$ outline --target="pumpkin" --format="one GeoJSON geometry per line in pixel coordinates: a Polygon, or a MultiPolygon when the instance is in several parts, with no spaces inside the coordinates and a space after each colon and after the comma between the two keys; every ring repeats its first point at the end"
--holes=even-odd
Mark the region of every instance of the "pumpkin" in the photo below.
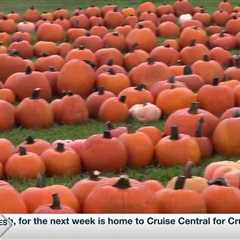
{"type": "Polygon", "coordinates": [[[88,108],[89,114],[89,116],[93,118],[97,118],[99,110],[104,101],[108,99],[109,98],[114,97],[114,95],[113,93],[109,91],[104,91],[106,90],[102,87],[98,87],[97,91],[96,91],[92,93],[87,97],[86,102],[88,108]]]}
{"type": "Polygon", "coordinates": [[[10,19],[4,16],[4,17],[0,19],[0,30],[1,32],[5,32],[10,34],[16,32],[17,28],[17,26],[16,22],[12,19],[10,19]]]}
{"type": "Polygon", "coordinates": [[[168,188],[156,192],[153,198],[153,204],[157,210],[158,213],[186,213],[206,213],[206,205],[203,196],[199,193],[194,190],[186,189],[184,187],[186,180],[187,180],[185,176],[182,176],[177,178],[175,182],[174,189],[168,188]],[[188,204],[183,204],[183,199],[188,199],[188,204]]]}
{"type": "Polygon", "coordinates": [[[49,67],[49,69],[48,70],[43,72],[43,73],[48,80],[49,82],[49,84],[51,88],[52,95],[56,95],[57,93],[57,82],[59,75],[59,71],[56,71],[54,67],[49,67]]]}
{"type": "Polygon", "coordinates": [[[164,14],[173,13],[174,13],[174,9],[172,5],[171,4],[163,3],[162,4],[158,6],[157,11],[158,16],[160,16],[164,14]]]}
{"type": "Polygon", "coordinates": [[[70,11],[67,9],[61,8],[57,8],[53,13],[53,15],[55,19],[60,18],[64,18],[68,19],[70,16],[70,11]]]}
{"type": "Polygon", "coordinates": [[[34,54],[38,57],[40,57],[44,55],[45,54],[49,56],[52,55],[57,55],[59,53],[59,49],[56,43],[48,41],[38,41],[34,46],[34,54]]]}
{"type": "Polygon", "coordinates": [[[233,7],[231,3],[227,0],[221,0],[223,1],[219,2],[218,7],[219,11],[220,10],[226,11],[230,13],[233,11],[233,7]]]}
{"type": "Polygon", "coordinates": [[[118,49],[114,48],[103,48],[96,51],[95,54],[97,61],[98,66],[100,66],[107,63],[111,60],[112,61],[117,65],[123,66],[123,55],[118,49]]]}
{"type": "Polygon", "coordinates": [[[10,43],[11,39],[10,34],[9,34],[5,32],[0,32],[0,42],[1,40],[2,44],[7,45],[10,43]]]}
{"type": "Polygon", "coordinates": [[[213,81],[213,85],[208,85],[208,84],[200,88],[198,92],[197,98],[202,108],[214,114],[215,115],[220,117],[223,112],[228,109],[232,107],[234,107],[235,101],[233,90],[233,89],[223,85],[217,85],[219,84],[219,80],[218,79],[214,79],[213,81]]]}
{"type": "Polygon", "coordinates": [[[213,12],[212,17],[213,21],[218,25],[221,26],[225,26],[225,25],[231,17],[229,13],[227,11],[221,10],[215,10],[217,11],[213,12]]]}
{"type": "Polygon", "coordinates": [[[240,193],[238,189],[234,187],[228,186],[224,179],[220,178],[210,182],[211,185],[203,192],[203,196],[206,203],[208,213],[239,213],[240,211],[239,204],[238,204],[240,197],[240,193]]]}
{"type": "Polygon", "coordinates": [[[104,19],[105,24],[108,28],[112,28],[112,29],[116,27],[124,24],[124,15],[120,12],[122,11],[119,11],[117,7],[112,10],[114,11],[110,11],[105,14],[104,19]]]}
{"type": "Polygon", "coordinates": [[[173,5],[175,11],[178,16],[182,15],[183,14],[192,14],[193,12],[193,6],[189,0],[176,0],[176,1],[173,5]]]}
{"type": "Polygon", "coordinates": [[[161,116],[161,111],[158,107],[153,104],[149,103],[146,103],[142,104],[137,104],[132,106],[129,110],[130,113],[133,118],[140,122],[144,122],[155,121],[159,120],[159,119],[161,116]]]}
{"type": "Polygon", "coordinates": [[[117,138],[123,134],[124,133],[128,133],[128,128],[123,126],[115,127],[114,126],[112,122],[109,121],[105,123],[106,127],[107,130],[110,131],[112,137],[116,137],[117,138]]]}
{"type": "Polygon", "coordinates": [[[3,131],[8,130],[14,127],[15,121],[15,109],[13,105],[9,103],[4,100],[0,100],[0,130],[3,131]]]}
{"type": "Polygon", "coordinates": [[[121,10],[123,14],[125,17],[135,15],[137,15],[137,13],[135,9],[136,8],[131,7],[127,7],[125,8],[124,8],[121,10]]]}
{"type": "Polygon", "coordinates": [[[139,132],[135,132],[137,133],[126,133],[122,134],[119,138],[126,148],[128,155],[128,165],[132,167],[137,168],[143,167],[149,165],[152,161],[154,152],[154,148],[153,144],[151,140],[148,136],[143,133],[139,132]]]}
{"type": "Polygon", "coordinates": [[[238,57],[234,58],[236,59],[232,59],[233,65],[233,66],[228,67],[224,72],[225,77],[228,79],[233,79],[240,80],[240,58],[238,57]]]}
{"type": "Polygon", "coordinates": [[[69,207],[61,204],[60,199],[57,193],[52,195],[52,204],[50,205],[42,205],[37,208],[34,212],[36,214],[65,214],[63,213],[68,214],[75,213],[75,211],[69,207]]]}
{"type": "Polygon", "coordinates": [[[230,34],[226,33],[223,30],[222,32],[214,34],[209,37],[209,43],[210,47],[220,47],[226,50],[229,50],[235,48],[237,44],[236,37],[230,34]]]}
{"type": "Polygon", "coordinates": [[[27,128],[46,128],[50,127],[53,123],[53,113],[50,106],[46,100],[40,98],[40,94],[41,90],[39,88],[34,90],[33,89],[32,97],[28,97],[26,98],[17,106],[16,111],[16,121],[24,127],[27,128]]]}
{"type": "Polygon", "coordinates": [[[197,142],[198,143],[202,158],[206,158],[211,156],[213,152],[213,146],[211,140],[203,135],[203,129],[205,122],[204,117],[200,118],[197,124],[195,135],[195,139],[197,142]]]}
{"type": "Polygon", "coordinates": [[[97,85],[98,87],[102,87],[106,90],[111,92],[117,95],[123,90],[126,88],[130,87],[130,81],[127,75],[126,75],[122,73],[116,73],[113,68],[110,68],[107,72],[99,74],[97,78],[97,85]]]}
{"type": "Polygon", "coordinates": [[[179,37],[179,43],[181,47],[185,47],[191,44],[193,40],[195,40],[197,44],[198,43],[206,44],[208,40],[208,37],[206,33],[202,28],[197,27],[193,26],[195,27],[188,27],[184,28],[179,37]]]}
{"type": "Polygon", "coordinates": [[[90,32],[86,32],[85,36],[80,36],[74,40],[73,44],[74,48],[79,48],[80,46],[84,46],[94,52],[96,52],[98,50],[103,48],[103,41],[99,36],[95,35],[91,35],[91,33],[90,32]]]}
{"type": "Polygon", "coordinates": [[[17,25],[17,30],[20,32],[24,32],[33,33],[35,30],[35,24],[31,22],[23,21],[25,22],[19,22],[17,25]]]}
{"type": "Polygon", "coordinates": [[[48,141],[41,139],[35,139],[31,136],[28,136],[24,142],[20,143],[20,146],[19,144],[18,148],[22,147],[26,149],[28,152],[32,152],[38,155],[40,155],[45,151],[51,147],[51,145],[48,141]]]}
{"type": "Polygon", "coordinates": [[[161,22],[163,23],[159,24],[157,31],[158,31],[158,35],[164,37],[178,37],[180,33],[180,29],[177,24],[170,21],[165,21],[167,22],[161,22]]]}
{"type": "Polygon", "coordinates": [[[202,118],[203,118],[205,123],[204,125],[203,132],[203,136],[211,137],[219,121],[218,118],[209,112],[205,110],[201,109],[199,109],[199,103],[197,102],[193,102],[190,108],[187,108],[181,109],[171,114],[167,119],[165,123],[164,130],[165,134],[169,135],[171,130],[171,127],[174,125],[178,126],[179,130],[179,132],[193,136],[195,136],[197,123],[202,118]]]}
{"type": "Polygon", "coordinates": [[[31,152],[27,152],[25,148],[23,147],[19,147],[19,152],[12,155],[7,161],[5,165],[5,172],[8,177],[22,178],[25,179],[36,178],[39,174],[43,174],[45,171],[45,166],[43,161],[41,157],[36,154],[31,152]]]}
{"type": "Polygon", "coordinates": [[[191,67],[189,65],[185,65],[187,66],[184,66],[184,70],[183,70],[184,75],[182,75],[176,76],[176,81],[179,82],[183,82],[188,88],[194,92],[198,92],[199,89],[204,85],[204,81],[203,81],[202,77],[196,74],[193,74],[191,67]]]}
{"type": "Polygon", "coordinates": [[[152,58],[156,61],[161,62],[163,62],[168,65],[173,65],[177,64],[178,61],[180,57],[180,55],[178,51],[170,46],[171,45],[166,45],[162,46],[159,46],[155,48],[151,51],[150,56],[152,58]]]}
{"type": "Polygon", "coordinates": [[[155,145],[156,145],[162,137],[163,134],[162,133],[160,129],[156,127],[152,126],[145,126],[143,127],[142,127],[138,129],[137,128],[137,132],[141,132],[147,135],[151,140],[154,146],[155,145]]]}
{"type": "Polygon", "coordinates": [[[146,89],[150,89],[152,85],[158,81],[164,80],[170,77],[170,73],[168,67],[165,63],[161,62],[156,62],[153,58],[149,58],[147,62],[142,63],[131,69],[129,73],[129,77],[133,85],[143,84],[148,88],[146,89]]]}
{"type": "Polygon", "coordinates": [[[61,99],[61,100],[57,99],[51,103],[51,107],[54,114],[55,119],[58,123],[65,124],[75,124],[85,122],[88,120],[88,111],[86,103],[82,98],[82,97],[76,94],[68,93],[66,93],[68,94],[61,99]]]}
{"type": "Polygon", "coordinates": [[[193,16],[193,19],[196,20],[200,21],[204,26],[208,26],[210,25],[212,20],[212,16],[203,9],[201,9],[200,12],[196,12],[193,16]]]}
{"type": "Polygon", "coordinates": [[[7,213],[11,214],[15,213],[20,213],[22,214],[27,213],[27,210],[24,202],[22,198],[15,188],[7,182],[3,181],[1,181],[0,184],[0,198],[2,201],[2,203],[0,207],[0,211],[2,214],[7,213]]]}
{"type": "Polygon", "coordinates": [[[163,167],[164,166],[168,166],[182,165],[186,164],[187,161],[191,161],[195,164],[198,164],[200,160],[201,155],[200,150],[198,144],[193,137],[190,136],[185,134],[179,134],[177,126],[172,126],[171,129],[171,135],[169,136],[164,137],[159,141],[155,147],[155,152],[157,159],[163,167]]]}
{"type": "MultiPolygon", "coordinates": [[[[92,15],[89,19],[90,26],[92,27],[102,25],[104,24],[104,19],[101,17],[93,16],[92,15]]],[[[90,32],[93,32],[91,30],[90,28],[90,32]]]]}
{"type": "Polygon", "coordinates": [[[181,59],[184,64],[190,65],[195,62],[202,59],[205,55],[209,56],[210,55],[210,51],[209,50],[204,44],[198,43],[197,44],[195,40],[193,40],[190,45],[183,48],[180,53],[181,59]]]}
{"type": "Polygon", "coordinates": [[[69,29],[71,26],[71,22],[69,21],[70,20],[62,17],[60,17],[56,19],[53,23],[61,26],[65,31],[69,29]]]}
{"type": "MultiPolygon", "coordinates": [[[[135,25],[134,23],[134,26],[129,25],[119,26],[115,28],[115,31],[122,35],[122,36],[126,37],[131,30],[132,30],[135,25]]],[[[127,44],[125,43],[124,43],[125,45],[127,44]]],[[[126,24],[128,24],[127,22],[126,24]]],[[[123,50],[125,50],[124,48],[123,50]]]]}
{"type": "Polygon", "coordinates": [[[129,32],[129,33],[126,38],[126,41],[128,48],[131,48],[133,45],[138,44],[138,47],[148,52],[152,50],[157,44],[157,39],[154,33],[148,28],[147,28],[140,24],[138,24],[138,28],[136,28],[129,32]]]}
{"type": "Polygon", "coordinates": [[[103,102],[99,109],[98,116],[100,120],[106,122],[106,121],[117,122],[122,122],[128,119],[129,115],[128,108],[128,106],[125,101],[126,101],[126,96],[120,96],[119,98],[117,97],[113,97],[109,98],[103,102]]]}
{"type": "Polygon", "coordinates": [[[100,172],[96,170],[91,172],[90,171],[89,177],[84,179],[78,180],[80,181],[75,182],[71,189],[71,190],[77,198],[81,206],[84,206],[84,203],[86,199],[91,192],[103,178],[102,176],[101,178],[101,172],[100,172]]]}
{"type": "Polygon", "coordinates": [[[149,12],[156,12],[157,8],[156,6],[153,2],[147,1],[143,3],[142,3],[137,7],[137,11],[138,13],[149,12]]]}
{"type": "Polygon", "coordinates": [[[126,46],[125,39],[124,35],[123,35],[116,31],[113,32],[109,33],[106,33],[103,38],[104,47],[109,48],[115,48],[121,51],[123,51],[124,50],[126,46]]]}
{"type": "Polygon", "coordinates": [[[196,96],[195,95],[190,89],[183,87],[175,88],[174,84],[170,89],[166,89],[159,93],[156,99],[155,103],[158,108],[162,110],[165,115],[168,115],[178,110],[183,108],[190,107],[191,103],[196,100],[196,96]]]}
{"type": "Polygon", "coordinates": [[[8,47],[8,51],[10,51],[10,52],[14,50],[17,51],[19,56],[23,58],[32,58],[34,53],[32,45],[27,41],[25,40],[19,40],[14,42],[8,47]]]}
{"type": "Polygon", "coordinates": [[[177,23],[177,17],[174,15],[176,14],[170,13],[166,14],[164,14],[160,17],[159,21],[160,23],[168,21],[175,23],[177,23]]]}
{"type": "Polygon", "coordinates": [[[219,81],[222,81],[224,76],[224,72],[223,68],[218,62],[214,60],[210,60],[208,56],[204,54],[203,59],[204,60],[199,60],[193,63],[191,67],[194,74],[196,74],[202,77],[205,82],[205,83],[209,84],[213,82],[213,79],[219,78],[219,81]]]}
{"type": "Polygon", "coordinates": [[[96,35],[100,37],[101,38],[103,38],[106,33],[107,35],[108,31],[108,30],[105,26],[101,25],[95,25],[97,26],[93,26],[90,30],[90,32],[92,35],[96,35]]]}
{"type": "Polygon", "coordinates": [[[157,13],[149,12],[144,12],[139,15],[139,19],[140,23],[142,21],[150,21],[155,24],[157,25],[158,23],[158,18],[156,14],[157,13]]]}
{"type": "Polygon", "coordinates": [[[238,113],[238,110],[240,113],[240,107],[235,107],[228,109],[221,115],[220,120],[221,121],[225,119],[233,117],[234,115],[238,113]]]}
{"type": "Polygon", "coordinates": [[[222,120],[218,125],[215,130],[213,136],[213,143],[216,151],[219,153],[229,156],[235,155],[239,155],[239,146],[238,128],[240,127],[240,123],[239,112],[237,111],[234,115],[233,117],[226,119],[222,120]]]}
{"type": "Polygon", "coordinates": [[[0,158],[0,160],[1,164],[5,164],[5,163],[15,152],[15,147],[12,142],[7,139],[3,138],[0,138],[0,147],[2,151],[0,158]]]}
{"type": "Polygon", "coordinates": [[[102,171],[119,171],[125,168],[127,161],[128,157],[127,155],[127,151],[124,145],[118,138],[112,137],[110,131],[105,131],[104,134],[99,134],[90,136],[84,143],[82,148],[81,157],[82,162],[85,169],[89,171],[97,170],[102,171]],[[101,158],[98,157],[101,155],[101,158]]]}
{"type": "MultiPolygon", "coordinates": [[[[187,189],[201,193],[208,187],[208,181],[206,178],[197,176],[192,176],[192,169],[193,165],[192,162],[187,162],[183,169],[183,176],[186,178],[183,187],[183,189],[187,189]]],[[[168,181],[166,188],[174,189],[175,186],[178,179],[178,177],[174,177],[168,181]]]]}
{"type": "Polygon", "coordinates": [[[68,52],[65,58],[66,62],[67,62],[73,59],[84,60],[82,61],[86,60],[90,61],[94,63],[96,63],[96,59],[95,55],[92,51],[88,49],[83,46],[80,46],[79,49],[73,49],[68,52]]]}
{"type": "MultiPolygon", "coordinates": [[[[87,30],[83,28],[71,28],[67,30],[66,33],[67,39],[71,42],[75,41],[78,37],[85,36],[87,32],[87,30]]],[[[94,33],[93,35],[95,35],[94,33]]]]}
{"type": "Polygon", "coordinates": [[[137,44],[135,47],[134,45],[132,49],[129,49],[129,52],[124,55],[124,59],[125,67],[128,69],[126,70],[130,70],[134,67],[135,67],[140,64],[146,62],[149,57],[149,53],[141,49],[137,49],[137,44]]]}
{"type": "Polygon", "coordinates": [[[67,56],[68,52],[70,52],[73,48],[72,44],[67,42],[64,42],[58,45],[59,51],[59,55],[64,58],[67,56]]]}
{"type": "Polygon", "coordinates": [[[1,90],[0,88],[0,99],[3,100],[4,100],[10,103],[14,104],[16,99],[16,97],[14,93],[11,89],[6,88],[2,88],[1,90]]]}
{"type": "Polygon", "coordinates": [[[45,99],[49,99],[51,96],[51,88],[48,80],[43,73],[36,71],[32,71],[31,67],[27,67],[24,73],[16,73],[12,75],[7,79],[5,83],[5,87],[11,89],[15,94],[18,99],[21,100],[27,97],[31,96],[32,92],[35,88],[41,88],[40,96],[44,98],[45,99]]]}
{"type": "Polygon", "coordinates": [[[181,14],[178,19],[179,24],[180,22],[181,27],[186,23],[187,23],[192,20],[192,15],[190,14],[181,14]]]}
{"type": "Polygon", "coordinates": [[[215,25],[211,25],[207,27],[206,30],[209,36],[210,34],[210,36],[216,33],[220,33],[223,29],[223,27],[221,26],[215,25]]]}
{"type": "Polygon", "coordinates": [[[81,169],[81,164],[80,159],[78,155],[75,151],[70,148],[65,148],[64,144],[60,143],[58,143],[56,148],[55,149],[51,148],[48,149],[41,154],[41,156],[46,166],[46,171],[50,176],[54,176],[56,175],[60,176],[69,175],[73,175],[79,173],[81,169]]]}
{"type": "Polygon", "coordinates": [[[109,60],[98,68],[97,67],[96,74],[97,76],[101,74],[102,73],[107,72],[112,69],[113,69],[115,73],[122,73],[126,75],[127,75],[127,73],[123,66],[120,66],[114,63],[114,59],[109,59],[109,60]]]}
{"type": "Polygon", "coordinates": [[[22,58],[18,56],[16,51],[14,51],[9,54],[0,54],[0,80],[1,82],[5,82],[9,76],[10,76],[15,73],[20,72],[24,72],[26,68],[26,63],[22,58]]]}
{"type": "Polygon", "coordinates": [[[31,7],[27,9],[24,13],[24,19],[31,22],[35,22],[39,20],[40,18],[40,14],[39,10],[34,7],[35,6],[31,6],[31,7]]]}
{"type": "Polygon", "coordinates": [[[73,28],[80,28],[89,29],[90,25],[89,19],[85,14],[81,13],[82,14],[78,14],[71,17],[70,20],[71,24],[73,28]]]}
{"type": "Polygon", "coordinates": [[[240,19],[237,15],[233,15],[231,19],[228,20],[225,26],[226,32],[227,32],[234,35],[238,33],[240,30],[240,19]]]}
{"type": "Polygon", "coordinates": [[[7,52],[7,47],[3,45],[4,44],[0,42],[0,54],[6,54],[7,52]]]}
{"type": "Polygon", "coordinates": [[[119,94],[120,98],[122,96],[126,96],[126,103],[128,107],[129,108],[136,104],[143,104],[147,102],[153,103],[153,98],[151,92],[147,90],[143,84],[140,84],[135,87],[129,87],[121,91],[119,94]]]}
{"type": "Polygon", "coordinates": [[[220,47],[215,47],[210,50],[210,55],[209,55],[211,59],[216,61],[220,63],[222,66],[226,66],[227,65],[231,62],[232,56],[232,55],[229,51],[224,49],[220,47]]]}
{"type": "Polygon", "coordinates": [[[155,35],[156,35],[157,29],[156,24],[150,20],[141,20],[143,21],[139,21],[137,24],[136,22],[135,29],[138,28],[147,28],[151,30],[154,34],[155,35]]]}
{"type": "Polygon", "coordinates": [[[7,18],[12,19],[16,22],[20,22],[22,20],[22,16],[18,13],[12,10],[12,11],[7,14],[7,18]]]}
{"type": "Polygon", "coordinates": [[[108,185],[98,186],[92,190],[92,191],[85,200],[83,212],[86,213],[154,213],[156,212],[152,205],[151,198],[153,194],[156,190],[151,189],[148,184],[142,183],[132,179],[130,179],[126,176],[120,176],[113,185],[108,185]],[[135,204],[136,199],[138,199],[138,204],[135,204]],[[100,196],[105,196],[104,198],[102,197],[99,201],[100,196]]]}
{"type": "Polygon", "coordinates": [[[57,83],[57,87],[59,92],[66,91],[70,91],[73,93],[79,94],[83,97],[87,97],[92,90],[95,83],[96,77],[95,71],[93,70],[91,66],[83,61],[75,59],[73,59],[66,63],[61,69],[57,83]]]}

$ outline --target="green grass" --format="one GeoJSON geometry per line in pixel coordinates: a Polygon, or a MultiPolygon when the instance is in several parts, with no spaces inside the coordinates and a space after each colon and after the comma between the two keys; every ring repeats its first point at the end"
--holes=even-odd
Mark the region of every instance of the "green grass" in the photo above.
{"type": "MultiPolygon", "coordinates": [[[[84,125],[64,126],[56,125],[50,129],[32,130],[28,130],[21,128],[16,128],[8,132],[0,133],[0,137],[8,138],[16,145],[22,142],[26,137],[30,135],[36,138],[42,138],[51,141],[58,139],[73,139],[84,138],[96,133],[102,132],[105,128],[103,123],[93,120],[84,125]]],[[[113,1],[101,0],[90,0],[86,1],[72,0],[20,0],[0,0],[0,10],[4,12],[9,12],[13,10],[20,12],[24,12],[25,9],[33,5],[41,10],[50,11],[60,7],[66,7],[66,4],[70,10],[72,10],[78,7],[86,7],[94,4],[100,6],[109,3],[113,3],[118,5],[121,7],[126,7],[131,6],[135,7],[140,4],[144,0],[117,0],[113,1]]],[[[178,166],[170,168],[163,168],[157,165],[153,165],[142,169],[127,169],[123,172],[131,177],[143,180],[144,179],[155,179],[165,183],[173,176],[181,174],[182,168],[178,166]]],[[[77,176],[67,177],[61,177],[47,178],[47,184],[63,184],[70,186],[79,179],[85,177],[87,173],[84,173],[77,176]]],[[[205,166],[211,162],[225,160],[226,158],[222,156],[216,155],[209,159],[202,159],[200,166],[194,168],[193,173],[197,175],[202,175],[205,166]]],[[[192,0],[193,4],[204,6],[209,12],[213,12],[220,0],[192,0]]],[[[35,180],[30,180],[8,179],[19,191],[35,184],[35,180]]],[[[123,125],[127,126],[132,130],[136,129],[142,125],[131,120],[127,122],[119,125],[123,125]]],[[[157,122],[148,123],[162,128],[163,124],[162,120],[157,122]]],[[[159,5],[164,2],[173,2],[173,0],[155,0],[154,2],[159,5]]],[[[239,3],[239,0],[232,0],[231,2],[236,5],[239,3]]],[[[110,176],[121,173],[108,173],[104,175],[110,176]]],[[[228,160],[237,160],[237,158],[228,158],[228,160]]],[[[160,39],[161,42],[164,39],[160,39]]]]}

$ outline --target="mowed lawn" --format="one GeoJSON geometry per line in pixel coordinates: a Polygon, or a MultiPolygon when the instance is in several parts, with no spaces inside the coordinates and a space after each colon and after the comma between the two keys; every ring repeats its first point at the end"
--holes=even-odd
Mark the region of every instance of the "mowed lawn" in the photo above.
{"type": "MultiPolygon", "coordinates": [[[[36,138],[42,138],[51,141],[59,139],[73,139],[84,138],[96,133],[102,132],[105,128],[104,124],[95,120],[91,120],[87,124],[71,126],[57,125],[49,129],[29,130],[21,128],[16,128],[8,132],[1,133],[0,138],[8,138],[16,145],[22,142],[26,137],[30,135],[36,138]]],[[[86,7],[90,5],[94,5],[103,6],[104,4],[111,3],[117,4],[122,7],[133,6],[135,7],[139,4],[145,1],[139,0],[118,0],[116,1],[92,0],[85,1],[75,0],[11,0],[0,0],[0,12],[8,12],[12,10],[22,12],[29,7],[33,5],[43,11],[50,11],[60,7],[64,7],[72,10],[78,7],[86,7]]],[[[182,170],[181,167],[163,168],[156,164],[143,169],[126,169],[124,173],[132,177],[139,179],[156,179],[165,183],[173,176],[181,174],[182,170]]],[[[54,184],[58,183],[70,186],[77,180],[86,176],[86,173],[82,174],[82,173],[77,176],[52,178],[47,178],[47,184],[54,184]]],[[[216,155],[209,159],[202,159],[201,165],[193,169],[195,175],[201,175],[205,166],[212,161],[216,161],[225,160],[226,158],[222,156],[216,155]]],[[[208,11],[213,12],[220,0],[193,0],[192,2],[196,5],[204,6],[208,11]]],[[[35,185],[35,180],[28,181],[30,180],[8,179],[18,190],[22,190],[29,186],[35,185]]],[[[117,125],[128,126],[130,130],[134,130],[140,127],[141,124],[131,120],[130,121],[117,125]]],[[[163,121],[161,121],[145,124],[148,125],[153,125],[162,128],[163,126],[163,121]]],[[[158,0],[156,1],[152,1],[158,4],[165,2],[173,2],[172,0],[164,1],[158,0]]],[[[240,0],[232,0],[231,2],[237,5],[240,0]]],[[[110,175],[119,174],[121,173],[107,173],[106,175],[110,175]]],[[[229,160],[237,160],[237,158],[228,159],[229,160]]]]}

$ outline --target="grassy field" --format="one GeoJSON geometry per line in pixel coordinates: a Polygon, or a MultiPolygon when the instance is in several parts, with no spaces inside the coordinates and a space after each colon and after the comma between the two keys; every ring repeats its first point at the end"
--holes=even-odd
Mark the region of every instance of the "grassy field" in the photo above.
{"type": "MultiPolygon", "coordinates": [[[[8,132],[1,133],[0,137],[9,139],[17,145],[30,135],[36,138],[42,138],[51,141],[58,139],[73,139],[84,138],[90,135],[103,131],[105,127],[103,123],[101,123],[93,120],[84,125],[70,126],[60,126],[56,125],[50,129],[42,130],[28,130],[20,128],[17,128],[8,132]]],[[[33,5],[42,10],[52,10],[60,7],[64,7],[68,6],[69,9],[73,9],[79,7],[86,7],[93,4],[101,6],[107,3],[115,3],[122,7],[135,6],[144,1],[140,0],[119,0],[115,1],[97,0],[90,0],[86,1],[72,0],[67,1],[63,0],[0,0],[0,11],[7,12],[13,10],[23,12],[28,7],[33,5]]],[[[181,173],[181,167],[163,168],[157,165],[153,165],[143,169],[126,169],[125,173],[132,177],[139,179],[148,179],[150,178],[159,180],[165,182],[172,177],[181,173]]],[[[47,184],[54,184],[58,183],[70,186],[79,179],[86,176],[84,173],[77,176],[60,178],[47,178],[47,184]]],[[[209,159],[203,159],[201,165],[194,168],[194,174],[201,175],[205,166],[210,162],[223,160],[226,158],[216,155],[209,159]]],[[[196,5],[201,5],[211,12],[215,9],[219,1],[220,0],[193,0],[192,2],[196,5]]],[[[35,180],[30,181],[28,180],[8,179],[17,189],[22,190],[27,187],[35,184],[35,180]]],[[[127,123],[118,124],[127,126],[131,129],[136,129],[142,125],[129,119],[127,123]]],[[[150,124],[162,128],[164,122],[160,121],[158,122],[148,123],[150,124]]],[[[156,0],[155,3],[159,4],[165,2],[174,2],[170,0],[165,1],[156,0]]],[[[232,3],[237,4],[240,0],[232,0],[232,3]]],[[[105,175],[113,175],[117,173],[109,173],[105,175]]],[[[238,158],[234,158],[231,160],[235,160],[238,158]]]]}

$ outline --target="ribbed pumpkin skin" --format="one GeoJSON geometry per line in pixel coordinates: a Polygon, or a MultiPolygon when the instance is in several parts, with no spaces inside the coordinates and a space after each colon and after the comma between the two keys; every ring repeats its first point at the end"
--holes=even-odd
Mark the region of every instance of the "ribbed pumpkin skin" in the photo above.
{"type": "Polygon", "coordinates": [[[60,72],[58,81],[57,82],[58,91],[61,92],[66,91],[70,91],[73,93],[80,94],[83,98],[87,97],[92,90],[94,86],[96,79],[96,75],[94,70],[86,63],[82,61],[78,60],[70,60],[70,61],[66,63],[63,67],[60,72]]]}

